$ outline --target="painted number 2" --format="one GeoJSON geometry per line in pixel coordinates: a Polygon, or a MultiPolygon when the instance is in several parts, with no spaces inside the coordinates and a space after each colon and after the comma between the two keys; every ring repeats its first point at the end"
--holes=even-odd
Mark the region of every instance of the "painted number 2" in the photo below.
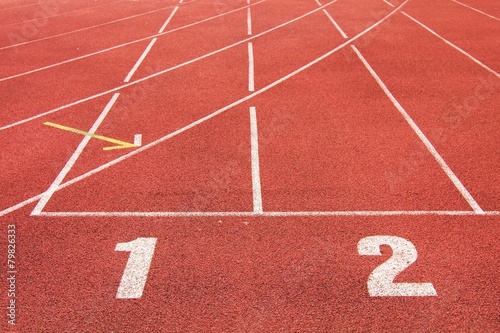
{"type": "Polygon", "coordinates": [[[153,255],[157,239],[155,238],[139,238],[126,243],[118,243],[115,248],[115,251],[125,251],[130,253],[116,296],[117,299],[132,299],[139,298],[142,296],[153,255]]]}
{"type": "MultiPolygon", "coordinates": [[[[394,236],[370,236],[360,240],[357,247],[359,255],[381,255],[380,248],[381,245],[387,245],[391,247],[393,251],[393,255],[385,262],[379,266],[370,274],[367,284],[369,295],[373,297],[394,296],[437,296],[436,291],[431,283],[397,283],[393,282],[398,275],[416,261],[417,257],[417,251],[414,245],[406,239],[394,236]]],[[[130,253],[116,296],[119,299],[136,299],[142,297],[143,292],[156,244],[157,238],[138,238],[134,240],[126,243],[118,243],[114,251],[125,251],[130,253]]]]}
{"type": "Polygon", "coordinates": [[[431,283],[393,283],[395,277],[417,260],[417,251],[414,245],[406,239],[394,236],[371,236],[361,239],[358,243],[358,253],[361,255],[381,255],[380,249],[380,245],[387,245],[391,247],[393,251],[393,255],[385,262],[376,268],[370,275],[367,283],[369,295],[373,297],[394,296],[437,296],[436,291],[431,283]]]}

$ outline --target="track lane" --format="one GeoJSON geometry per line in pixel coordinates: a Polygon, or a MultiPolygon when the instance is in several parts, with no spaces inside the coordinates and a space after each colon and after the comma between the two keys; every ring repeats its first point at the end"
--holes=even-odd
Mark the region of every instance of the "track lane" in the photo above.
{"type": "MultiPolygon", "coordinates": [[[[163,23],[170,13],[167,9],[163,12],[153,14],[149,16],[147,20],[141,17],[124,22],[120,22],[113,25],[98,28],[92,31],[84,31],[72,36],[64,36],[55,40],[48,40],[22,46],[17,52],[14,50],[1,50],[0,53],[4,58],[3,63],[5,64],[0,71],[0,77],[5,78],[31,71],[70,59],[75,58],[133,40],[140,39],[155,33],[163,23]]],[[[126,49],[133,49],[138,44],[142,44],[147,41],[142,41],[121,48],[122,52],[126,49]]],[[[95,55],[94,58],[106,56],[105,52],[95,55]]],[[[110,51],[120,52],[120,48],[116,48],[110,51]]],[[[89,62],[93,59],[85,59],[89,62]]],[[[53,67],[49,69],[55,69],[58,67],[53,67]]],[[[60,69],[61,72],[66,69],[60,69]]],[[[77,61],[85,60],[84,58],[77,61]]]]}
{"type": "Polygon", "coordinates": [[[4,93],[0,97],[0,103],[3,107],[2,125],[6,125],[37,114],[42,109],[50,109],[71,101],[80,99],[120,84],[133,66],[146,45],[137,44],[124,49],[120,49],[75,63],[68,64],[42,72],[38,72],[31,75],[17,78],[8,81],[0,82],[0,88],[4,93]]]}
{"type": "MultiPolygon", "coordinates": [[[[166,68],[171,68],[208,54],[239,42],[247,36],[244,34],[245,28],[246,12],[242,10],[228,15],[217,18],[186,29],[179,30],[159,38],[154,47],[144,61],[142,67],[138,69],[135,78],[144,78],[152,73],[147,68],[154,68],[158,72],[166,68]]],[[[213,4],[197,3],[188,7],[180,8],[169,24],[167,30],[174,30],[178,27],[184,26],[190,23],[200,21],[206,18],[218,15],[218,9],[213,4]],[[194,18],[193,21],[186,21],[192,18],[194,18]]],[[[238,8],[245,4],[238,4],[238,8]]],[[[205,62],[205,58],[201,62],[205,62]]]]}
{"type": "Polygon", "coordinates": [[[346,62],[340,54],[327,59],[315,68],[291,80],[269,94],[264,94],[256,99],[256,107],[261,110],[261,135],[265,140],[261,148],[261,167],[264,209],[268,211],[341,211],[432,210],[466,210],[470,208],[396,109],[367,72],[361,62],[346,62]],[[402,181],[396,176],[411,167],[411,173],[402,181]],[[305,197],[303,193],[316,193],[305,197]]]}
{"type": "MultiPolygon", "coordinates": [[[[277,25],[288,21],[306,12],[316,9],[316,4],[312,1],[293,0],[288,2],[287,10],[283,10],[283,3],[278,0],[269,0],[259,6],[252,8],[252,28],[254,35],[272,28],[277,25]]],[[[255,0],[251,0],[251,4],[255,2],[255,0]]],[[[331,2],[325,0],[325,4],[331,2]]]]}
{"type": "Polygon", "coordinates": [[[19,233],[31,241],[25,243],[20,253],[30,270],[19,276],[19,283],[24,286],[23,308],[31,317],[20,317],[19,325],[26,328],[76,330],[82,327],[92,330],[161,330],[171,332],[182,330],[205,331],[208,325],[219,331],[327,331],[333,328],[375,332],[413,330],[441,330],[494,332],[496,328],[495,252],[497,248],[496,239],[490,228],[496,228],[499,218],[418,217],[410,220],[399,217],[370,218],[348,217],[331,219],[319,218],[231,218],[195,219],[75,218],[71,220],[39,217],[26,221],[27,210],[13,215],[8,221],[25,221],[19,224],[19,233]],[[418,261],[398,277],[398,281],[432,282],[438,291],[439,297],[405,298],[371,298],[367,295],[366,282],[371,271],[391,255],[390,249],[383,246],[382,257],[366,257],[357,255],[356,246],[362,237],[385,234],[401,236],[413,242],[419,253],[418,261]],[[127,253],[113,251],[116,243],[132,241],[139,236],[158,238],[154,256],[143,298],[139,300],[116,300],[114,296],[127,260],[127,253]]]}
{"type": "MultiPolygon", "coordinates": [[[[1,211],[22,201],[45,191],[69,158],[81,138],[43,125],[41,121],[28,124],[0,132],[1,139],[5,144],[0,153],[0,181],[2,188],[0,195],[1,211]]],[[[53,122],[63,124],[77,128],[88,129],[106,103],[108,98],[104,97],[87,103],[71,108],[67,114],[62,113],[51,118],[53,122]]]]}
{"type": "MultiPolygon", "coordinates": [[[[468,59],[403,16],[398,16],[393,19],[394,25],[389,25],[372,39],[360,40],[360,48],[365,56],[390,89],[441,154],[445,160],[484,210],[496,210],[499,202],[499,191],[496,171],[499,165],[497,132],[494,128],[498,117],[496,110],[498,103],[498,79],[468,59]],[[414,87],[420,87],[417,95],[414,87]],[[415,39],[419,41],[417,47],[414,43],[415,39]],[[447,55],[436,58],[436,54],[447,55]]],[[[406,172],[401,174],[401,178],[408,177],[406,172]]]]}
{"type": "MultiPolygon", "coordinates": [[[[338,20],[338,23],[347,34],[349,37],[357,34],[381,19],[381,18],[386,16],[393,8],[387,6],[382,0],[378,1],[348,0],[350,1],[340,0],[325,9],[338,20]],[[352,9],[356,7],[356,11],[352,9]]],[[[325,4],[326,0],[321,0],[320,3],[325,4]]]]}
{"type": "MultiPolygon", "coordinates": [[[[351,42],[358,39],[365,34],[373,30],[378,25],[395,13],[400,8],[396,8],[393,12],[383,19],[366,30],[318,58],[284,77],[261,89],[208,115],[184,127],[179,129],[132,152],[115,159],[76,178],[61,184],[61,188],[67,187],[99,172],[129,158],[179,134],[192,128],[246,101],[276,86],[310,67],[334,53],[344,48],[351,42]]],[[[91,100],[107,94],[118,89],[114,89],[74,103],[72,103],[44,114],[51,114],[58,111],[73,105],[77,105],[87,100],[91,100]]],[[[5,210],[4,213],[7,214],[28,205],[40,196],[35,196],[5,210]]],[[[139,82],[143,82],[154,77],[157,77],[167,71],[163,71],[150,76],[125,85],[123,87],[129,87],[139,82]]],[[[252,37],[254,38],[264,34],[262,33],[252,37]]],[[[12,125],[3,128],[12,128],[12,125]]]]}
{"type": "MultiPolygon", "coordinates": [[[[241,40],[229,45],[172,67],[158,71],[145,77],[122,85],[87,97],[49,110],[4,126],[0,127],[0,130],[4,130],[9,128],[14,127],[63,110],[71,106],[75,105],[121,90],[121,89],[136,85],[177,69],[207,58],[225,51],[242,44],[267,34],[268,33],[282,28],[317,12],[323,8],[317,8],[294,19],[276,26],[271,29],[241,40]]],[[[400,8],[398,7],[386,17],[376,23],[348,41],[304,66],[296,71],[299,72],[311,66],[317,62],[342,49],[351,42],[357,39],[371,30],[395,13],[400,8]]],[[[266,90],[279,83],[296,74],[293,72],[265,88],[266,90]]],[[[324,7],[328,6],[327,3],[324,7]]]]}
{"type": "MultiPolygon", "coordinates": [[[[261,332],[354,330],[371,332],[437,330],[496,332],[498,327],[496,315],[498,288],[496,282],[497,271],[496,264],[498,217],[457,216],[303,217],[262,217],[147,218],[29,217],[33,204],[0,219],[3,229],[8,224],[17,224],[20,238],[19,254],[23,270],[17,280],[21,288],[18,326],[29,331],[76,331],[84,329],[99,331],[183,331],[205,331],[209,328],[219,331],[257,331],[261,332]],[[372,235],[398,235],[414,242],[419,254],[417,262],[397,277],[400,282],[431,282],[436,288],[439,297],[407,298],[374,298],[368,296],[366,286],[368,275],[392,254],[388,247],[382,246],[382,257],[360,257],[355,247],[360,239],[372,235]],[[130,241],[138,237],[157,237],[158,241],[143,298],[139,300],[118,300],[114,297],[129,254],[114,251],[116,244],[130,241]]],[[[232,111],[191,129],[200,132],[203,126],[237,116],[241,104],[232,111]]],[[[148,152],[165,149],[168,145],[160,145],[148,152]]],[[[218,138],[222,145],[229,141],[218,138]]]]}
{"type": "MultiPolygon", "coordinates": [[[[136,133],[141,133],[143,137],[143,145],[149,144],[166,133],[172,132],[210,113],[213,107],[223,106],[232,101],[237,97],[245,95],[247,77],[244,75],[246,56],[244,47],[238,47],[192,66],[181,69],[159,80],[150,81],[150,85],[144,85],[136,89],[132,87],[124,91],[115,106],[116,111],[107,118],[100,131],[104,135],[115,135],[123,138],[131,137],[136,133]],[[223,85],[224,89],[212,89],[223,85]]],[[[131,152],[127,150],[103,153],[101,143],[94,142],[83,153],[79,162],[68,175],[68,179],[72,179],[131,152]]],[[[245,129],[249,123],[245,121],[245,129]]],[[[147,69],[147,64],[142,66],[147,69]]]]}
{"type": "MultiPolygon", "coordinates": [[[[31,74],[34,72],[42,71],[47,69],[52,68],[68,63],[94,56],[98,54],[105,53],[117,49],[145,41],[149,41],[155,38],[158,38],[177,31],[189,28],[208,21],[213,20],[226,15],[230,15],[241,10],[247,9],[256,5],[258,5],[268,0],[261,0],[250,5],[212,16],[199,21],[192,22],[163,32],[132,40],[130,40],[120,44],[113,44],[112,46],[97,50],[85,53],[86,52],[80,52],[80,47],[76,47],[77,52],[74,57],[46,65],[46,66],[35,68],[31,70],[14,74],[0,79],[0,81],[5,81],[13,78],[31,74]]],[[[174,8],[171,14],[179,7],[174,7],[174,8]]],[[[11,53],[9,56],[14,57],[11,53]]]]}
{"type": "MultiPolygon", "coordinates": [[[[174,5],[170,5],[146,11],[129,13],[131,15],[119,17],[113,16],[108,20],[102,20],[93,25],[89,25],[86,23],[86,19],[82,21],[80,26],[72,27],[71,29],[71,20],[69,20],[69,24],[64,24],[64,26],[70,25],[70,29],[60,30],[58,26],[55,26],[56,31],[54,34],[48,35],[44,32],[47,25],[51,25],[51,20],[44,21],[40,22],[38,27],[34,25],[28,30],[28,26],[23,25],[18,31],[8,27],[5,34],[1,34],[4,39],[4,44],[0,49],[1,50],[10,49],[15,51],[18,48],[27,45],[39,43],[48,40],[52,40],[84,31],[91,31],[94,29],[122,22],[127,22],[128,20],[140,17],[146,17],[152,14],[162,12],[167,8],[167,10],[176,6],[174,5]]],[[[54,18],[59,20],[63,20],[64,23],[68,23],[68,18],[54,18]]],[[[93,15],[91,19],[92,21],[94,17],[98,18],[105,15],[93,15]]],[[[198,0],[190,0],[192,2],[198,0]]],[[[107,13],[103,14],[112,15],[107,13]]],[[[184,3],[188,4],[189,2],[184,3]]]]}
{"type": "Polygon", "coordinates": [[[410,4],[405,8],[405,12],[427,26],[441,36],[473,56],[497,72],[500,72],[500,61],[497,54],[500,50],[500,42],[497,37],[500,33],[500,21],[492,20],[469,10],[452,2],[447,1],[443,2],[427,1],[428,0],[410,4]]]}
{"type": "MultiPolygon", "coordinates": [[[[175,211],[181,212],[200,211],[252,211],[252,192],[250,162],[250,125],[248,109],[242,106],[236,109],[234,113],[224,115],[171,140],[168,145],[159,146],[143,155],[129,160],[118,168],[104,172],[89,180],[57,192],[43,211],[104,211],[175,211]]],[[[97,155],[96,149],[90,148],[82,158],[72,174],[78,174],[79,170],[95,163],[88,158],[97,155]]],[[[73,177],[68,173],[68,180],[73,177]]]]}
{"type": "Polygon", "coordinates": [[[500,17],[500,6],[496,3],[491,1],[483,0],[456,0],[461,3],[482,11],[494,16],[498,18],[500,17]]]}

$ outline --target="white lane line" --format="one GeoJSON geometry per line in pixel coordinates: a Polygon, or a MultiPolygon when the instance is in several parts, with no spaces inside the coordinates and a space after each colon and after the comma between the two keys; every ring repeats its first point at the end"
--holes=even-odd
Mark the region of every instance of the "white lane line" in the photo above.
{"type": "Polygon", "coordinates": [[[451,0],[454,2],[461,5],[466,7],[477,12],[489,17],[498,21],[500,21],[500,19],[494,16],[484,12],[480,10],[465,4],[455,0],[451,0]]]}
{"type": "Polygon", "coordinates": [[[382,19],[342,44],[298,69],[279,79],[262,88],[261,89],[215,111],[187,125],[141,147],[89,171],[61,185],[59,189],[62,189],[87,178],[112,166],[166,141],[207,121],[265,92],[270,89],[295,76],[319,62],[330,56],[369,32],[388,19],[407,3],[410,0],[407,0],[382,19]]]}
{"type": "Polygon", "coordinates": [[[500,78],[500,74],[483,63],[462,49],[446,39],[438,34],[434,31],[416,19],[404,12],[401,13],[425,29],[429,32],[443,41],[447,44],[467,57],[480,66],[496,76],[498,78],[500,78]]]}
{"type": "MultiPolygon", "coordinates": [[[[214,16],[192,23],[161,33],[145,37],[104,49],[84,55],[42,67],[6,77],[0,78],[0,82],[26,75],[52,68],[75,61],[83,59],[89,57],[100,54],[143,41],[153,39],[151,38],[159,37],[178,31],[213,20],[236,12],[248,8],[245,6],[237,9],[214,16]]],[[[262,0],[249,6],[254,6],[266,1],[268,0],[262,0]]]]}
{"type": "Polygon", "coordinates": [[[248,89],[251,93],[255,90],[254,79],[254,63],[253,46],[252,42],[248,42],[248,57],[249,61],[248,80],[248,89]]]}
{"type": "Polygon", "coordinates": [[[315,2],[319,5],[317,6],[322,6],[322,5],[319,0],[315,0],[315,2]]]}
{"type": "Polygon", "coordinates": [[[142,54],[135,64],[126,77],[124,81],[125,82],[129,82],[131,78],[136,71],[147,55],[157,40],[157,38],[153,38],[142,54]]]}
{"type": "Polygon", "coordinates": [[[394,7],[394,5],[386,0],[383,0],[385,3],[392,7],[394,7]]]}
{"type": "MultiPolygon", "coordinates": [[[[92,136],[84,136],[81,142],[77,148],[46,192],[44,192],[40,200],[30,215],[39,215],[52,196],[57,190],[64,179],[71,169],[86,146],[90,140],[92,136]]],[[[88,133],[95,134],[98,128],[116,101],[120,94],[116,92],[112,97],[100,115],[92,126],[88,133]]]]}
{"type": "Polygon", "coordinates": [[[252,28],[251,13],[251,9],[249,6],[247,9],[247,33],[249,36],[252,35],[252,28]]]}
{"type": "Polygon", "coordinates": [[[262,213],[263,211],[261,190],[260,171],[259,157],[258,138],[257,118],[256,113],[256,108],[252,106],[249,110],[250,112],[250,118],[251,140],[251,169],[252,177],[253,199],[253,205],[255,213],[262,213]]]}
{"type": "MultiPolygon", "coordinates": [[[[406,0],[386,16],[352,38],[300,68],[263,88],[220,109],[181,128],[150,143],[111,161],[89,171],[60,185],[57,190],[60,190],[85,179],[106,169],[114,165],[134,156],[186,131],[197,126],[242,103],[264,92],[296,75],[340,50],[372,30],[396,13],[401,8],[410,0],[406,0]]],[[[24,201],[22,205],[18,204],[7,209],[9,213],[29,204],[28,200],[32,200],[34,197],[24,201]]],[[[101,96],[110,92],[108,91],[98,95],[101,96]]],[[[134,81],[141,82],[147,78],[134,81]]]]}
{"type": "MultiPolygon", "coordinates": [[[[64,36],[75,33],[92,29],[123,21],[129,20],[138,17],[166,10],[174,7],[174,5],[166,7],[146,12],[130,16],[115,20],[110,21],[100,24],[70,31],[63,33],[49,36],[37,39],[10,45],[2,47],[0,47],[0,50],[8,49],[24,45],[51,39],[64,36]]],[[[185,4],[192,3],[198,0],[193,0],[185,4]]]]}
{"type": "Polygon", "coordinates": [[[159,33],[163,33],[167,26],[170,22],[173,17],[179,8],[179,6],[176,6],[170,15],[162,26],[158,32],[159,33]]]}
{"type": "MultiPolygon", "coordinates": [[[[88,11],[99,7],[125,2],[128,2],[128,0],[119,0],[121,1],[109,2],[111,3],[100,4],[95,6],[91,6],[73,11],[65,12],[53,15],[43,15],[43,20],[61,16],[67,15],[84,11],[88,11]]],[[[0,26],[1,28],[10,26],[17,25],[25,24],[31,22],[36,22],[40,20],[40,18],[34,18],[36,19],[27,20],[20,22],[11,23],[6,25],[0,26]]],[[[46,13],[45,11],[41,11],[41,13],[46,13]]]]}
{"type": "MultiPolygon", "coordinates": [[[[182,63],[142,78],[102,92],[84,98],[50,110],[24,119],[4,126],[0,127],[0,131],[8,129],[22,124],[45,116],[65,109],[94,99],[123,89],[148,80],[204,59],[222,52],[244,43],[255,39],[279,29],[317,12],[323,8],[318,8],[289,21],[283,23],[268,30],[239,41],[219,49],[182,63]]],[[[396,9],[384,18],[351,39],[340,45],[335,50],[329,51],[333,53],[359,38],[377,26],[399,9],[396,9]]],[[[325,57],[329,56],[328,53],[315,60],[320,61],[325,57]]],[[[324,6],[328,6],[338,0],[334,0],[324,6]]],[[[399,8],[408,2],[410,0],[406,0],[399,8]]]]}
{"type": "Polygon", "coordinates": [[[0,217],[6,215],[24,207],[37,201],[42,197],[44,193],[41,193],[41,194],[34,196],[21,202],[17,204],[0,211],[0,217]]]}
{"type": "Polygon", "coordinates": [[[344,38],[347,39],[348,37],[345,33],[333,18],[324,8],[323,11],[325,14],[333,24],[335,27],[344,38]]]}
{"type": "Polygon", "coordinates": [[[367,61],[355,46],[351,44],[351,47],[378,84],[410,126],[425,146],[460,193],[476,213],[481,214],[485,213],[462,183],[447,164],[442,157],[429,140],[401,105],[383,82],[367,61]]]}
{"type": "MultiPolygon", "coordinates": [[[[355,217],[364,216],[456,216],[477,216],[476,212],[470,211],[305,211],[283,212],[264,212],[260,213],[252,212],[138,212],[140,211],[128,212],[42,212],[39,216],[54,217],[312,217],[335,216],[355,217]]],[[[488,216],[496,216],[500,215],[500,211],[488,211],[483,215],[488,216]]]]}

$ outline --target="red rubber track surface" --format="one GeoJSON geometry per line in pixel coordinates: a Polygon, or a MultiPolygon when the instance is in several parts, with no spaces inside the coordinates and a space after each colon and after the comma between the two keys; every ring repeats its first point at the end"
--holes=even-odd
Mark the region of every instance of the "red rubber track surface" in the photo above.
{"type": "Polygon", "coordinates": [[[498,266],[500,207],[500,115],[500,61],[500,7],[496,2],[484,0],[290,0],[249,0],[35,1],[5,1],[0,6],[0,213],[0,332],[500,332],[498,266]],[[371,288],[374,271],[399,256],[396,246],[380,241],[381,256],[362,255],[361,240],[399,238],[414,245],[417,260],[411,265],[408,245],[402,247],[402,268],[392,267],[382,273],[391,283],[430,283],[436,292],[420,296],[376,296],[371,288]],[[131,289],[142,291],[139,297],[124,298],[119,294],[135,252],[116,251],[117,246],[141,238],[156,239],[149,267],[134,270],[147,274],[143,287],[135,281],[131,289]],[[139,133],[143,141],[130,149],[102,150],[115,144],[101,138],[132,143],[139,133]],[[47,126],[47,122],[73,128],[68,130],[47,126]]]}

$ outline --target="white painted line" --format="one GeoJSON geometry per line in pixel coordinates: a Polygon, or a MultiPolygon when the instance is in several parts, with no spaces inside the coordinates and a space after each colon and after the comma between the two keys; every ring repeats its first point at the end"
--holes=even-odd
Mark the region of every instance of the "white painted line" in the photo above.
{"type": "MultiPolygon", "coordinates": [[[[8,129],[22,124],[45,116],[65,109],[94,99],[120,90],[148,80],[158,76],[185,66],[232,48],[245,42],[249,41],[278,29],[286,25],[294,22],[317,11],[317,10],[307,13],[291,21],[287,22],[254,36],[245,39],[222,48],[185,62],[142,78],[102,92],[53,109],[13,123],[0,127],[0,131],[8,129]]],[[[338,1],[337,0],[333,0],[332,2],[338,1]]]]}
{"type": "Polygon", "coordinates": [[[131,78],[136,71],[147,55],[157,40],[157,38],[155,38],[151,40],[149,44],[146,48],[143,53],[137,61],[126,77],[124,81],[125,82],[129,82],[131,78]]]}
{"type": "Polygon", "coordinates": [[[44,193],[37,195],[23,201],[17,204],[0,211],[0,217],[6,215],[24,207],[37,201],[42,197],[44,193]]]}
{"type": "Polygon", "coordinates": [[[247,33],[250,37],[252,34],[252,28],[251,13],[251,9],[249,6],[247,9],[247,33]]]}
{"type": "MultiPolygon", "coordinates": [[[[40,200],[30,215],[39,215],[52,196],[57,190],[59,186],[67,175],[90,140],[92,136],[84,136],[81,142],[77,148],[46,192],[44,192],[40,200]]],[[[91,128],[88,132],[89,133],[94,135],[98,128],[116,101],[120,94],[116,92],[112,97],[104,109],[91,128]]]]}
{"type": "Polygon", "coordinates": [[[434,31],[416,19],[404,12],[402,12],[405,16],[413,21],[418,24],[429,32],[443,41],[450,46],[461,53],[466,56],[477,64],[496,76],[498,78],[500,78],[500,74],[495,71],[474,57],[462,49],[457,46],[438,34],[434,31]]]}
{"type": "Polygon", "coordinates": [[[322,5],[319,0],[315,0],[315,2],[319,5],[317,6],[322,6],[322,5]]]}
{"type": "Polygon", "coordinates": [[[142,134],[135,134],[134,137],[134,145],[139,147],[142,146],[142,134]]]}
{"type": "Polygon", "coordinates": [[[179,8],[179,6],[176,6],[167,19],[158,32],[159,33],[163,33],[167,26],[170,22],[173,17],[179,8]]]}
{"type": "MultiPolygon", "coordinates": [[[[264,212],[260,213],[252,212],[141,212],[137,211],[133,212],[125,212],[42,212],[39,216],[54,217],[313,217],[336,216],[353,217],[368,216],[461,216],[477,216],[477,213],[470,211],[306,211],[284,212],[264,212]]],[[[496,216],[500,215],[500,211],[487,211],[483,216],[496,216]]]]}
{"type": "Polygon", "coordinates": [[[500,19],[494,16],[484,12],[480,10],[465,4],[455,0],[451,0],[454,2],[461,5],[466,7],[477,12],[489,17],[498,21],[500,21],[500,19]]]}
{"type": "Polygon", "coordinates": [[[385,3],[392,7],[394,7],[394,5],[386,0],[383,0],[385,3]]]}
{"type": "Polygon", "coordinates": [[[247,0],[247,4],[249,5],[250,4],[250,0],[247,0]]]}
{"type": "Polygon", "coordinates": [[[252,177],[253,199],[253,205],[255,213],[262,213],[263,211],[261,190],[260,171],[259,155],[258,140],[258,131],[257,124],[256,107],[250,107],[250,118],[251,140],[251,169],[252,177]]]}
{"type": "Polygon", "coordinates": [[[444,160],[442,157],[429,140],[389,90],[367,61],[355,46],[351,44],[351,47],[387,96],[407,122],[425,146],[460,193],[469,204],[474,211],[479,214],[485,213],[482,209],[444,160]]]}
{"type": "MultiPolygon", "coordinates": [[[[159,37],[194,26],[231,14],[247,8],[247,6],[238,8],[231,11],[220,14],[195,22],[164,32],[142,38],[137,39],[132,41],[120,44],[104,49],[84,55],[42,67],[17,74],[2,78],[0,78],[0,82],[37,72],[48,69],[82,59],[117,49],[147,40],[151,40],[152,38],[159,37]]],[[[251,7],[257,5],[268,0],[262,0],[255,3],[249,6],[251,7]]]]}
{"type": "Polygon", "coordinates": [[[248,55],[249,61],[248,80],[248,89],[251,93],[255,90],[254,79],[254,63],[253,46],[252,42],[248,42],[248,55]]]}
{"type": "MultiPolygon", "coordinates": [[[[125,160],[141,152],[149,149],[167,140],[201,124],[208,120],[213,118],[250,99],[264,92],[298,74],[340,50],[372,30],[396,13],[400,9],[410,0],[407,0],[382,19],[342,44],[291,73],[257,91],[230,104],[171,133],[164,136],[146,145],[124,155],[116,159],[102,165],[60,185],[57,190],[65,188],[125,160]]],[[[99,97],[122,88],[123,86],[118,88],[98,94],[99,97]]],[[[84,102],[81,100],[59,108],[61,109],[84,102]]],[[[144,78],[133,82],[124,86],[128,86],[148,79],[150,78],[144,78]]],[[[9,212],[13,211],[27,205],[26,203],[9,212]]],[[[95,95],[85,100],[97,98],[95,95]]],[[[255,38],[265,33],[262,33],[251,38],[255,38]]],[[[7,128],[13,127],[11,123],[7,128]]],[[[240,44],[245,41],[242,41],[237,44],[240,44]]],[[[56,111],[50,110],[51,113],[56,111]]],[[[315,12],[322,8],[318,8],[315,12]]],[[[161,75],[160,71],[157,75],[161,75]]],[[[337,1],[335,0],[330,3],[337,1]]]]}
{"type": "MultiPolygon", "coordinates": [[[[74,30],[59,34],[49,36],[37,39],[2,47],[0,49],[1,50],[12,48],[24,45],[42,41],[51,39],[64,36],[75,33],[92,29],[123,21],[150,14],[166,10],[174,7],[174,5],[162,8],[146,12],[130,16],[115,20],[110,21],[100,24],[79,29],[74,30]]],[[[188,3],[190,3],[198,0],[193,0],[188,3]]]]}
{"type": "Polygon", "coordinates": [[[328,52],[298,69],[279,79],[262,88],[261,89],[217,110],[212,113],[189,124],[146,145],[119,157],[71,180],[61,185],[58,189],[62,189],[87,178],[97,173],[138,154],[172,138],[201,124],[259,95],[272,88],[293,77],[340,50],[351,43],[364,35],[388,19],[410,0],[407,0],[382,19],[350,39],[328,52]]]}
{"type": "Polygon", "coordinates": [[[323,11],[327,17],[328,17],[335,27],[344,38],[347,39],[348,37],[345,33],[337,23],[325,9],[323,9],[323,11]]]}

